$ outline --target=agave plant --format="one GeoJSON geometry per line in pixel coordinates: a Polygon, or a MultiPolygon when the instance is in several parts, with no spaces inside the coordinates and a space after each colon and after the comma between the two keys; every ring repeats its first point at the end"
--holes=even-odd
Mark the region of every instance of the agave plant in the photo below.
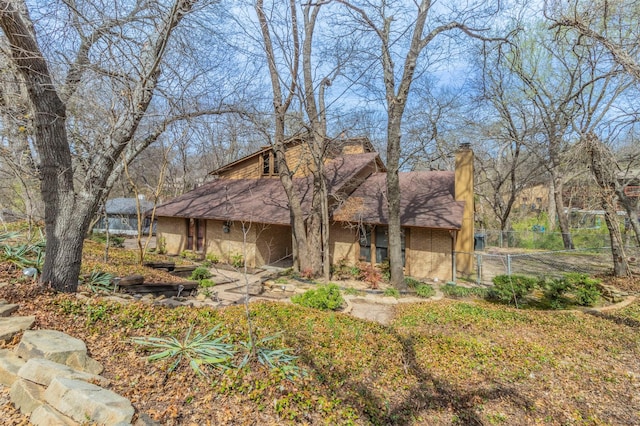
{"type": "Polygon", "coordinates": [[[253,343],[249,341],[239,343],[247,351],[237,368],[242,368],[248,364],[254,355],[259,363],[269,368],[281,371],[287,379],[303,376],[306,372],[296,365],[295,361],[298,357],[290,353],[291,349],[287,348],[273,349],[266,347],[266,343],[279,337],[283,334],[281,332],[265,337],[253,343]]]}
{"type": "Polygon", "coordinates": [[[236,352],[234,345],[225,342],[229,335],[214,337],[221,325],[219,323],[204,335],[198,332],[193,335],[193,326],[190,326],[183,340],[179,340],[174,337],[157,337],[131,338],[132,342],[149,350],[161,350],[147,357],[148,361],[155,361],[167,359],[175,359],[168,371],[173,372],[185,357],[191,367],[197,374],[206,375],[201,366],[206,365],[227,370],[231,365],[231,360],[236,352]]]}
{"type": "Polygon", "coordinates": [[[34,267],[40,271],[44,255],[44,248],[46,244],[44,238],[34,244],[16,244],[15,239],[21,235],[16,232],[0,233],[0,259],[13,265],[18,268],[27,268],[34,267]]]}
{"type": "Polygon", "coordinates": [[[83,279],[83,283],[89,287],[92,292],[105,291],[110,292],[114,290],[114,286],[113,281],[114,276],[108,273],[94,270],[87,276],[83,279]]]}

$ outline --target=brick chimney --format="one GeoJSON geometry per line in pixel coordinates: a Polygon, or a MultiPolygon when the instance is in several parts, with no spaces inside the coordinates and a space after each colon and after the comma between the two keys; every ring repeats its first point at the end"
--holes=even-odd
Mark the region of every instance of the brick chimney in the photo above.
{"type": "Polygon", "coordinates": [[[456,259],[456,270],[464,275],[470,275],[473,271],[474,232],[474,154],[472,149],[470,143],[461,143],[455,154],[455,197],[456,201],[464,201],[465,203],[462,221],[462,228],[457,234],[455,249],[456,252],[463,252],[468,254],[458,255],[456,259]]]}

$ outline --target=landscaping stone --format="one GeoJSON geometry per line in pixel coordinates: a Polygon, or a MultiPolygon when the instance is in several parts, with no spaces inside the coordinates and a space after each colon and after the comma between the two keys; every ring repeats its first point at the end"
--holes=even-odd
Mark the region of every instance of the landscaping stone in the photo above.
{"type": "Polygon", "coordinates": [[[70,356],[67,360],[66,365],[77,370],[82,371],[87,373],[99,375],[104,371],[104,367],[97,361],[87,355],[82,353],[76,352],[70,356]]]}
{"type": "Polygon", "coordinates": [[[33,358],[44,358],[62,364],[66,364],[67,359],[75,353],[86,354],[87,349],[85,343],[81,340],[72,337],[64,333],[53,330],[30,330],[25,332],[20,342],[15,350],[16,354],[26,360],[33,358]]]}
{"type": "Polygon", "coordinates": [[[44,394],[45,401],[58,411],[78,422],[94,422],[99,424],[114,425],[121,422],[130,423],[134,414],[134,409],[129,400],[113,392],[92,384],[77,380],[68,379],[59,377],[54,379],[44,394]]]}
{"type": "Polygon", "coordinates": [[[5,302],[6,303],[0,303],[0,317],[7,317],[19,309],[19,305],[17,304],[9,304],[5,302]]]}
{"type": "Polygon", "coordinates": [[[42,358],[31,358],[23,365],[17,373],[20,378],[26,379],[44,386],[49,386],[56,377],[59,377],[97,383],[104,385],[108,385],[108,380],[100,376],[76,370],[66,365],[42,358]]]}
{"type": "Polygon", "coordinates": [[[20,316],[16,317],[0,318],[0,341],[7,341],[11,339],[16,334],[32,327],[35,321],[35,316],[20,316]]]}
{"type": "Polygon", "coordinates": [[[35,426],[78,426],[81,424],[78,423],[47,405],[41,405],[32,412],[29,421],[35,426]]]}
{"type": "Polygon", "coordinates": [[[26,363],[23,359],[19,357],[12,351],[5,349],[0,349],[0,384],[10,387],[18,378],[18,370],[26,363]]]}
{"type": "Polygon", "coordinates": [[[22,414],[27,415],[34,411],[39,406],[43,405],[44,401],[44,397],[45,387],[24,379],[16,380],[11,387],[10,392],[11,399],[14,405],[20,410],[22,414]]]}

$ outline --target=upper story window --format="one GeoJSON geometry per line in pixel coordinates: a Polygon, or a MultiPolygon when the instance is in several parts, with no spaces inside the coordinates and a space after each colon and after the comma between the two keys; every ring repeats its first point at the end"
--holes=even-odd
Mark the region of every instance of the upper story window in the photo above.
{"type": "Polygon", "coordinates": [[[278,175],[279,171],[276,159],[273,151],[267,151],[262,154],[262,174],[266,176],[274,175],[278,175]]]}
{"type": "Polygon", "coordinates": [[[262,154],[263,171],[263,175],[270,175],[271,173],[271,153],[268,151],[262,154]]]}

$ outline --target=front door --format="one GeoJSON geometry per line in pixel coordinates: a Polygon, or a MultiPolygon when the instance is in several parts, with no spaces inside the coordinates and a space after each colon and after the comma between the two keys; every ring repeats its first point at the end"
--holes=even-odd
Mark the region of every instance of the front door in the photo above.
{"type": "Polygon", "coordinates": [[[192,250],[196,252],[202,252],[204,248],[205,232],[205,219],[187,219],[188,223],[187,244],[187,249],[192,250]]]}
{"type": "Polygon", "coordinates": [[[197,219],[195,224],[196,228],[196,244],[194,248],[195,252],[201,252],[204,250],[205,230],[205,220],[201,219],[197,219]]]}

